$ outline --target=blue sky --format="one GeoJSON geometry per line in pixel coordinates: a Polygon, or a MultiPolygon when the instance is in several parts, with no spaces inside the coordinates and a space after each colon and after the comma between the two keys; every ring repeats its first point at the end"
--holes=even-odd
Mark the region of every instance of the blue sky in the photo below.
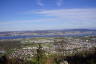
{"type": "Polygon", "coordinates": [[[28,30],[39,30],[60,29],[67,29],[82,28],[86,28],[95,29],[96,27],[96,0],[0,0],[0,31],[11,31],[28,30]]]}

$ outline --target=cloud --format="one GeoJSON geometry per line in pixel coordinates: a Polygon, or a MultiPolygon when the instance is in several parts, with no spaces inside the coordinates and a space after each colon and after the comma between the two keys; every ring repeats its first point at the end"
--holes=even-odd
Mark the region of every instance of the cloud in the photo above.
{"type": "Polygon", "coordinates": [[[96,21],[96,9],[94,8],[92,9],[68,9],[54,10],[47,10],[43,11],[45,10],[41,11],[37,11],[36,14],[38,14],[48,16],[52,16],[56,17],[60,19],[64,19],[77,20],[77,21],[82,20],[80,21],[87,20],[96,21]]]}
{"type": "Polygon", "coordinates": [[[41,6],[40,7],[44,6],[44,3],[43,5],[42,0],[37,0],[37,5],[41,6]]]}
{"type": "Polygon", "coordinates": [[[1,28],[0,26],[0,31],[14,31],[18,30],[16,31],[25,30],[36,30],[49,29],[55,26],[51,25],[49,25],[48,22],[51,21],[49,22],[56,21],[56,19],[51,19],[53,18],[49,19],[45,18],[46,19],[42,19],[28,20],[23,20],[11,21],[1,22],[0,24],[1,28]]]}
{"type": "Polygon", "coordinates": [[[1,22],[0,25],[1,26],[0,29],[1,31],[14,30],[40,30],[47,29],[45,30],[50,29],[63,29],[78,28],[96,28],[96,8],[90,8],[86,9],[68,9],[52,10],[40,10],[30,11],[29,13],[27,12],[29,15],[32,15],[36,17],[36,19],[26,20],[21,20],[11,21],[1,22]],[[38,18],[38,15],[41,16],[43,17],[38,18]]]}
{"type": "Polygon", "coordinates": [[[61,24],[61,26],[68,28],[91,28],[89,27],[93,28],[91,27],[96,27],[95,23],[96,25],[96,8],[87,8],[85,9],[67,9],[53,10],[48,10],[36,11],[35,13],[40,15],[49,16],[47,17],[51,16],[52,18],[52,15],[54,19],[55,19],[57,20],[53,22],[55,23],[56,22],[61,22],[57,24],[61,24]]]}
{"type": "Polygon", "coordinates": [[[58,2],[56,3],[59,8],[62,4],[63,0],[58,0],[58,2]]]}

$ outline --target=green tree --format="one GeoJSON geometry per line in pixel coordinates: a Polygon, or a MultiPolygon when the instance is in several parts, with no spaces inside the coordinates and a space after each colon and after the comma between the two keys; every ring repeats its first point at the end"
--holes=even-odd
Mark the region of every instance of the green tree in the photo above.
{"type": "Polygon", "coordinates": [[[37,56],[37,64],[42,64],[43,62],[44,50],[41,49],[43,49],[41,44],[39,43],[38,43],[37,56]]]}

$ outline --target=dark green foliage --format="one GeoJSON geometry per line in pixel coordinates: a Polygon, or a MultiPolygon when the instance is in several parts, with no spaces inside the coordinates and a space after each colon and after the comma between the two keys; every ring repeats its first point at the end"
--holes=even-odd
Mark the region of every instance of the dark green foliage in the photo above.
{"type": "Polygon", "coordinates": [[[43,62],[44,50],[42,50],[42,45],[40,44],[38,44],[37,55],[36,54],[37,58],[36,56],[37,60],[37,64],[42,64],[43,62]]]}
{"type": "Polygon", "coordinates": [[[0,47],[1,49],[4,48],[2,49],[7,50],[17,48],[21,47],[21,45],[20,41],[12,40],[7,40],[3,41],[0,41],[0,47]]]}

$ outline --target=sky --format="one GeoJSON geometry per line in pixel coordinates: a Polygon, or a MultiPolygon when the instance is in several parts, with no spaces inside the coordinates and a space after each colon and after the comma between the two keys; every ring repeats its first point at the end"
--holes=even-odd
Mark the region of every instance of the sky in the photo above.
{"type": "Polygon", "coordinates": [[[31,30],[46,30],[63,29],[73,29],[82,28],[95,29],[96,27],[96,0],[0,0],[0,31],[14,31],[31,30]]]}

